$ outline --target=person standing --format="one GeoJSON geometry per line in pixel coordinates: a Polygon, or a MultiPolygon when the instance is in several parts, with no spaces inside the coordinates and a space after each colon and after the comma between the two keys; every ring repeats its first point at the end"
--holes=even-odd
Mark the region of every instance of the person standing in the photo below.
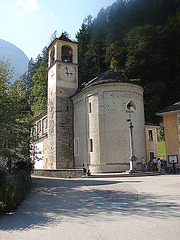
{"type": "Polygon", "coordinates": [[[146,162],[143,156],[142,159],[142,170],[145,171],[146,169],[146,162]]]}
{"type": "Polygon", "coordinates": [[[173,159],[172,166],[172,170],[173,174],[176,174],[176,165],[173,159]]]}
{"type": "Polygon", "coordinates": [[[153,159],[153,171],[157,171],[157,160],[155,156],[153,159]]]}
{"type": "Polygon", "coordinates": [[[157,163],[158,172],[161,172],[161,161],[159,157],[157,163]]]}

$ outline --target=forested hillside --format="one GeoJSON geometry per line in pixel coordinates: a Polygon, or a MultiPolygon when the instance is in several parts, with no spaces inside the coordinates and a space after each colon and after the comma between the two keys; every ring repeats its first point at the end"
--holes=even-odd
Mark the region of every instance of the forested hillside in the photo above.
{"type": "MultiPolygon", "coordinates": [[[[179,100],[180,94],[180,57],[179,53],[180,5],[180,0],[117,0],[114,4],[106,9],[102,9],[94,20],[90,15],[85,19],[76,36],[79,46],[79,86],[84,82],[86,82],[110,68],[125,75],[127,78],[135,80],[144,87],[145,113],[147,121],[156,123],[159,119],[154,115],[157,111],[179,100]]],[[[33,112],[35,115],[46,107],[47,75],[47,48],[45,47],[42,54],[38,56],[35,61],[31,60],[29,64],[29,70],[27,75],[23,75],[28,90],[27,97],[33,112]]]]}
{"type": "Polygon", "coordinates": [[[123,74],[130,79],[138,81],[144,88],[144,94],[146,121],[155,122],[159,120],[155,117],[155,112],[179,100],[180,96],[180,54],[179,49],[180,35],[180,0],[118,0],[111,6],[106,9],[101,9],[96,19],[92,19],[89,15],[83,23],[77,35],[77,39],[79,44],[79,79],[80,83],[87,81],[110,68],[123,74]]]}

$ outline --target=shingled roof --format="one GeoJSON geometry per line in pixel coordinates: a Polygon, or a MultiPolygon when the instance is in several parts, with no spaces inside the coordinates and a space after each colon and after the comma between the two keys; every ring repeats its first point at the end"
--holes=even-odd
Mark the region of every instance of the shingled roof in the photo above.
{"type": "Polygon", "coordinates": [[[75,42],[74,42],[64,35],[64,34],[63,32],[59,38],[55,38],[50,44],[48,47],[48,49],[52,46],[55,41],[60,40],[67,42],[69,42],[77,44],[79,43],[75,42]]]}
{"type": "Polygon", "coordinates": [[[67,38],[64,34],[63,32],[60,37],[58,39],[63,41],[72,42],[74,41],[71,41],[68,37],[67,38]]]}
{"type": "Polygon", "coordinates": [[[168,113],[179,111],[180,111],[180,101],[176,103],[174,103],[174,104],[167,107],[156,113],[156,115],[162,115],[168,113]]]}
{"type": "Polygon", "coordinates": [[[81,89],[82,90],[83,90],[92,86],[93,86],[106,83],[113,83],[118,82],[129,83],[139,85],[136,82],[132,81],[131,81],[126,78],[121,74],[113,71],[114,70],[109,70],[105,72],[100,75],[101,76],[95,77],[95,78],[91,80],[86,83],[82,84],[81,89]]]}

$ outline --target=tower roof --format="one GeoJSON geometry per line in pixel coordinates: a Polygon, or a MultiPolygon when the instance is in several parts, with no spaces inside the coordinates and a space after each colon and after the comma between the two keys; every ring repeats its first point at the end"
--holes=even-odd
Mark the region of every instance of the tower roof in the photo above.
{"type": "Polygon", "coordinates": [[[136,82],[132,81],[131,81],[126,78],[121,74],[113,71],[114,70],[109,70],[105,72],[91,80],[86,83],[85,82],[82,86],[82,90],[86,89],[87,88],[92,86],[106,83],[110,83],[121,82],[126,83],[135,84],[139,85],[136,82]]]}
{"type": "Polygon", "coordinates": [[[78,43],[71,40],[67,37],[64,35],[64,34],[63,32],[59,38],[55,38],[51,43],[48,48],[48,49],[52,46],[55,41],[59,40],[72,43],[77,44],[78,44],[78,43]]]}
{"type": "Polygon", "coordinates": [[[74,41],[71,41],[68,37],[67,38],[64,34],[63,32],[60,37],[58,39],[63,41],[72,42],[74,41]]]}

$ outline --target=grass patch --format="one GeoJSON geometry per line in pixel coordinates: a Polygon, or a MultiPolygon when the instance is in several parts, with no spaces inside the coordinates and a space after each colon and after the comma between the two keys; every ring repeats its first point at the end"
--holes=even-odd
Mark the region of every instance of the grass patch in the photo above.
{"type": "Polygon", "coordinates": [[[158,154],[161,155],[166,155],[165,141],[162,141],[158,142],[158,154]]]}

